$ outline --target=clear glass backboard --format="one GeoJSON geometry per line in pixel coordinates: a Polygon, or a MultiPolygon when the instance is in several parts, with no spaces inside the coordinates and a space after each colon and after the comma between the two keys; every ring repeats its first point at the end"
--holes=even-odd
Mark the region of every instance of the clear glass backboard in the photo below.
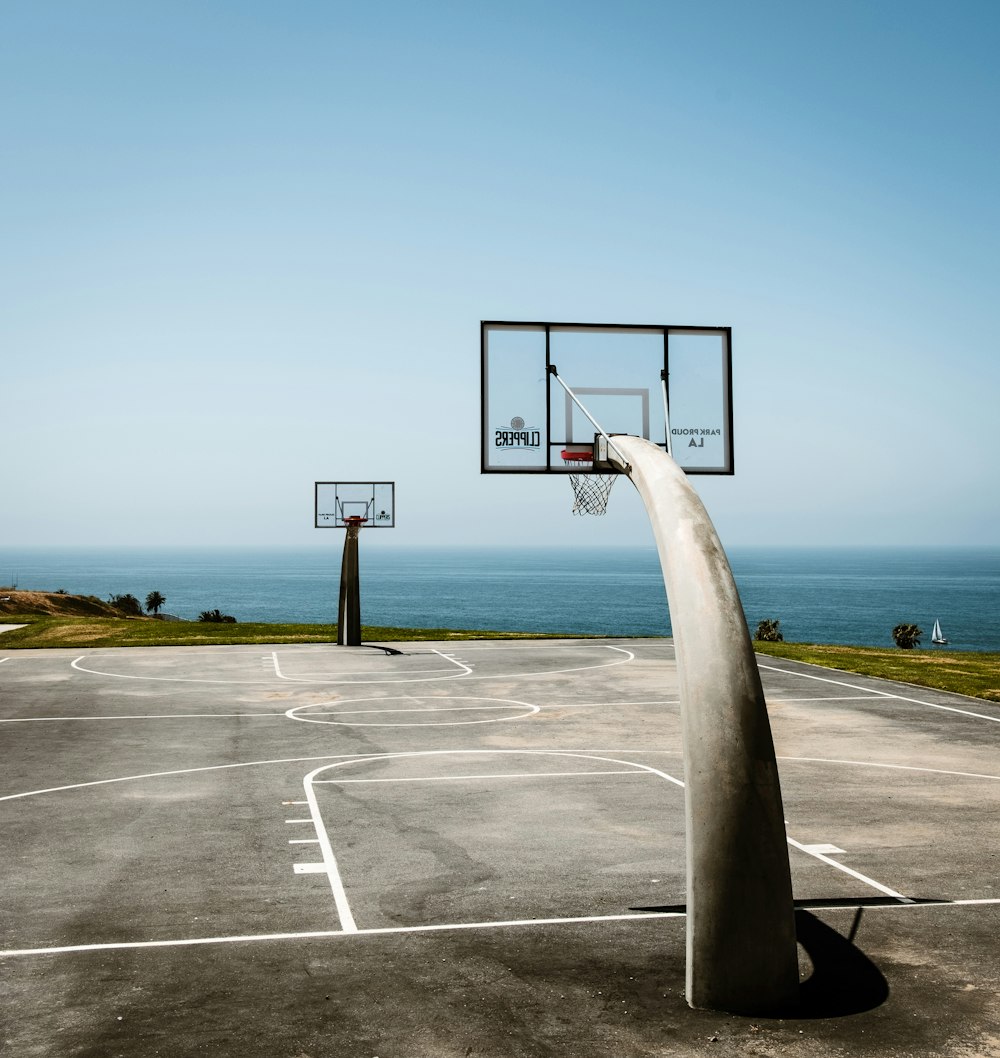
{"type": "Polygon", "coordinates": [[[394,482],[315,482],[315,528],[343,528],[352,523],[362,525],[366,528],[391,528],[395,526],[394,482]]]}
{"type": "Polygon", "coordinates": [[[564,457],[594,443],[595,427],[557,380],[561,379],[606,433],[639,435],[668,451],[687,474],[733,474],[731,328],[725,327],[656,326],[483,321],[481,325],[482,388],[482,435],[481,470],[485,473],[588,473],[593,467],[564,457]]]}

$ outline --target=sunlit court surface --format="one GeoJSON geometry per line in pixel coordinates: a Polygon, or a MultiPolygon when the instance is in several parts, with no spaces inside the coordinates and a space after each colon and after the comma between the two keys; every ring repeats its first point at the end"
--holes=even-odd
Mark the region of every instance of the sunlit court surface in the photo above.
{"type": "Polygon", "coordinates": [[[0,652],[3,886],[3,1054],[17,1055],[439,1056],[737,1054],[1000,1055],[996,936],[1000,927],[998,830],[1000,705],[764,657],[760,661],[781,776],[800,945],[802,1005],[778,1018],[750,1018],[689,1009],[684,999],[685,931],[684,793],[676,667],[670,640],[545,641],[144,649],[0,652]]]}

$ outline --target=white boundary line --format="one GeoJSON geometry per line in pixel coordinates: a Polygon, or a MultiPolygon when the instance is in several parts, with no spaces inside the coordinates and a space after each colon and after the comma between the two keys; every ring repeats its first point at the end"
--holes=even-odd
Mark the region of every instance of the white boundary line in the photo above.
{"type": "Polygon", "coordinates": [[[268,713],[214,713],[192,714],[188,713],[168,714],[146,714],[94,716],[59,717],[50,717],[46,716],[0,719],[0,723],[18,723],[68,721],[99,721],[210,718],[254,718],[258,717],[272,719],[278,717],[285,718],[285,711],[268,713]]]}
{"type": "Polygon", "coordinates": [[[350,936],[368,936],[550,925],[679,918],[685,917],[686,912],[640,912],[625,914],[533,919],[368,928],[369,929],[315,931],[158,940],[153,941],[115,942],[27,949],[0,950],[0,958],[115,950],[243,943],[283,940],[322,939],[350,936]]]}
{"type": "Polygon", "coordinates": [[[533,778],[580,777],[618,775],[645,775],[633,768],[617,770],[571,771],[561,772],[512,773],[430,776],[391,778],[314,780],[314,785],[331,785],[446,781],[516,779],[533,778]]]}
{"type": "Polygon", "coordinates": [[[769,697],[767,702],[777,704],[806,702],[804,703],[823,702],[855,701],[884,700],[884,696],[880,694],[869,694],[854,696],[808,697],[797,698],[787,697],[769,697]]]}
{"type": "MultiPolygon", "coordinates": [[[[358,929],[351,932],[344,930],[313,931],[168,939],[148,941],[114,942],[61,946],[0,950],[0,958],[8,958],[124,950],[167,948],[293,940],[328,939],[385,935],[492,929],[685,918],[686,911],[640,912],[626,914],[461,923],[450,923],[358,929]]],[[[833,905],[823,904],[822,911],[839,910],[892,911],[975,906],[1000,905],[1000,898],[946,900],[892,904],[865,904],[848,900],[833,905]]],[[[798,906],[808,909],[813,906],[807,899],[798,906]]]]}
{"type": "Polygon", "coordinates": [[[357,926],[351,912],[337,863],[321,815],[313,786],[313,777],[323,768],[318,768],[304,777],[303,784],[312,820],[319,843],[325,872],[328,876],[342,930],[349,933],[357,933],[357,926]]]}
{"type": "Polygon", "coordinates": [[[878,697],[897,700],[940,710],[952,712],[1000,724],[1000,716],[991,716],[959,708],[913,698],[898,694],[894,692],[881,691],[875,688],[868,688],[854,684],[802,672],[761,664],[758,660],[758,667],[765,670],[819,681],[849,688],[854,690],[870,692],[878,697]]]}
{"type": "Polygon", "coordinates": [[[1000,775],[980,773],[971,773],[959,771],[889,763],[846,760],[846,759],[781,756],[779,760],[795,762],[837,764],[873,768],[879,768],[954,776],[958,777],[996,780],[1000,781],[1000,775]]]}

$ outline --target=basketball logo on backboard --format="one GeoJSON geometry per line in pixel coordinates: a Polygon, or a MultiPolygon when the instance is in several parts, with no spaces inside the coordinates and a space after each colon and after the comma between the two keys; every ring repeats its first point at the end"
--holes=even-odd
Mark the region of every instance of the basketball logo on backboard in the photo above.
{"type": "Polygon", "coordinates": [[[516,414],[510,421],[510,429],[500,429],[494,430],[494,447],[504,449],[534,450],[541,447],[541,431],[536,427],[526,427],[524,418],[516,414]]]}

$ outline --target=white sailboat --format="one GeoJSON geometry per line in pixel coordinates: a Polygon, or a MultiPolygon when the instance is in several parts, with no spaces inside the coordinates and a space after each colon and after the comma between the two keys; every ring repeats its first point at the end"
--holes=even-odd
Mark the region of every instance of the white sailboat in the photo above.
{"type": "Polygon", "coordinates": [[[942,645],[948,645],[948,640],[944,636],[942,632],[939,620],[935,618],[931,637],[932,643],[942,645]]]}

